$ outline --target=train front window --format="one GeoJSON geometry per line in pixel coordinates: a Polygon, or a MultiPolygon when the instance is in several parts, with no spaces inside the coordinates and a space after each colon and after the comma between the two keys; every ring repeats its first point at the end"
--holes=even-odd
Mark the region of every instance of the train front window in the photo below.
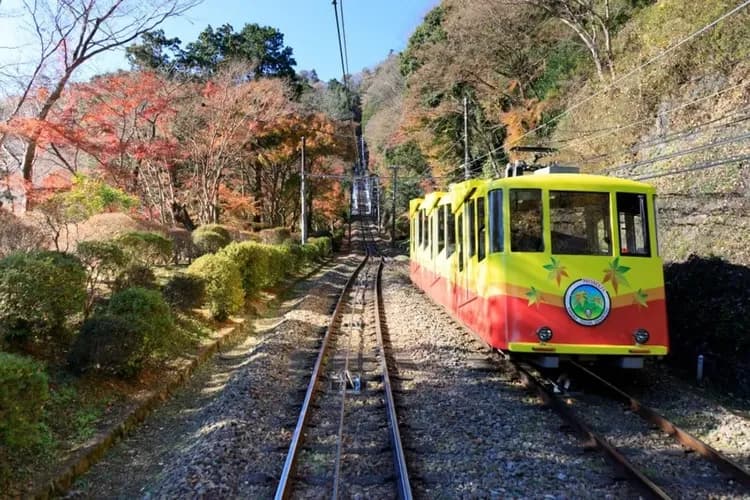
{"type": "Polygon", "coordinates": [[[572,191],[550,191],[551,250],[553,254],[586,255],[612,255],[612,251],[609,208],[609,193],[580,192],[572,191]]]}
{"type": "Polygon", "coordinates": [[[518,252],[544,252],[542,205],[542,193],[540,189],[510,189],[510,217],[511,251],[518,252]]]}
{"type": "Polygon", "coordinates": [[[620,249],[621,255],[632,256],[643,256],[650,257],[651,253],[650,248],[647,205],[647,198],[645,194],[629,193],[617,193],[616,197],[617,203],[617,207],[620,249]]]}

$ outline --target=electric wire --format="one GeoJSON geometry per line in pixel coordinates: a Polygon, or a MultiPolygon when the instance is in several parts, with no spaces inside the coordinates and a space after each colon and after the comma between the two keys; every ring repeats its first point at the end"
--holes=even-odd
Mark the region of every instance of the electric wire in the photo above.
{"type": "MultiPolygon", "coordinates": [[[[343,82],[346,89],[348,89],[346,68],[344,56],[344,51],[342,42],[342,38],[339,20],[339,15],[338,11],[337,0],[332,0],[332,4],[334,9],[339,50],[343,78],[343,82]]],[[[347,100],[348,98],[348,92],[347,94],[347,100]]]]}
{"type": "MultiPolygon", "coordinates": [[[[617,79],[600,90],[594,93],[574,104],[544,123],[526,132],[512,142],[509,147],[517,145],[526,137],[533,133],[545,128],[567,115],[587,102],[599,96],[615,87],[628,78],[654,63],[662,59],[683,45],[711,29],[725,19],[733,15],[749,5],[750,5],[750,0],[745,0],[736,7],[725,13],[715,20],[687,36],[647,61],[617,79]]],[[[475,158],[474,161],[480,160],[488,157],[494,153],[505,147],[505,145],[492,149],[487,153],[475,158]]],[[[622,128],[635,126],[637,122],[634,122],[626,125],[622,128]]],[[[464,168],[463,162],[455,171],[464,168]]],[[[736,87],[743,86],[748,82],[744,82],[736,87]]],[[[643,123],[642,119],[638,123],[643,123]]]]}
{"type": "Polygon", "coordinates": [[[659,117],[660,115],[667,116],[703,101],[716,97],[730,91],[750,86],[750,80],[728,87],[724,88],[711,94],[692,100],[660,113],[655,116],[650,116],[646,118],[633,121],[626,124],[614,127],[599,134],[581,138],[570,137],[556,140],[551,142],[554,144],[558,142],[575,142],[575,144],[569,144],[557,149],[561,151],[585,144],[597,139],[643,124],[648,123],[655,118],[659,117]]]}
{"type": "Polygon", "coordinates": [[[702,170],[739,162],[750,161],[750,155],[740,155],[732,157],[698,163],[693,164],[689,166],[675,169],[664,172],[656,172],[633,177],[633,180],[644,180],[664,177],[674,175],[688,173],[700,170],[702,170]]]}
{"type": "Polygon", "coordinates": [[[605,173],[611,173],[640,167],[690,154],[707,150],[720,146],[750,139],[750,133],[746,133],[740,135],[722,139],[690,148],[655,157],[650,159],[617,166],[603,171],[605,173]]]}
{"type": "Polygon", "coordinates": [[[345,73],[348,77],[350,74],[348,59],[348,51],[346,35],[345,22],[343,0],[339,0],[340,10],[341,22],[343,41],[344,53],[345,69],[345,73]]]}
{"type": "Polygon", "coordinates": [[[720,22],[750,5],[750,0],[745,0],[739,5],[708,24],[679,41],[647,61],[628,72],[603,88],[580,101],[552,118],[548,121],[527,132],[515,140],[512,145],[516,145],[525,137],[532,133],[547,127],[594,98],[599,96],[615,87],[622,82],[646,67],[662,59],[683,45],[706,32],[714,27],[720,22]]]}
{"type": "Polygon", "coordinates": [[[745,107],[734,111],[730,114],[701,123],[697,125],[685,128],[660,137],[655,137],[641,142],[631,146],[627,146],[599,154],[586,157],[582,157],[576,161],[583,164],[592,164],[613,156],[620,154],[627,153],[635,154],[641,151],[668,144],[688,137],[703,129],[712,130],[731,126],[744,121],[750,120],[750,114],[739,115],[740,112],[750,111],[750,107],[745,107]],[[724,123],[717,123],[731,118],[731,121],[724,123]]]}

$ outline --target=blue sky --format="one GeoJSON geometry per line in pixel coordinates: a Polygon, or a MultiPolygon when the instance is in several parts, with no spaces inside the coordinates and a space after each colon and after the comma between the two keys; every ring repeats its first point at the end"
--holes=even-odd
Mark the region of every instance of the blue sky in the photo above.
{"type": "MultiPolygon", "coordinates": [[[[246,23],[256,23],[277,28],[285,35],[285,44],[293,48],[298,70],[315,69],[321,79],[342,78],[332,0],[205,0],[202,4],[189,11],[185,16],[167,21],[162,27],[168,36],[180,38],[185,44],[196,39],[197,35],[209,24],[216,27],[229,22],[237,31],[246,23]]],[[[391,49],[398,51],[403,49],[410,35],[423,17],[440,0],[343,0],[350,72],[356,73],[366,67],[372,67],[386,57],[391,49]]],[[[100,55],[84,72],[88,75],[127,67],[123,51],[100,55]]],[[[18,20],[0,18],[0,48],[17,42],[17,30],[12,27],[18,20]]],[[[2,0],[3,11],[20,3],[20,0],[2,0]]],[[[9,55],[0,49],[0,63],[9,55]]]]}

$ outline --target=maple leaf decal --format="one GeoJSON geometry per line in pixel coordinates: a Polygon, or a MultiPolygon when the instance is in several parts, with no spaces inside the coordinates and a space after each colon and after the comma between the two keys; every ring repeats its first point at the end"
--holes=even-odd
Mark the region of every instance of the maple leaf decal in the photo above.
{"type": "Polygon", "coordinates": [[[538,308],[543,299],[541,294],[536,288],[532,286],[530,290],[525,294],[528,298],[528,306],[534,305],[538,308]]]}
{"type": "Polygon", "coordinates": [[[634,296],[634,302],[638,304],[640,308],[641,307],[647,308],[648,307],[647,302],[648,294],[643,291],[642,289],[638,289],[634,296]]]}
{"type": "Polygon", "coordinates": [[[632,268],[619,265],[619,257],[617,257],[609,264],[609,268],[604,270],[604,275],[603,282],[611,281],[615,292],[618,293],[618,288],[620,284],[627,286],[630,286],[625,276],[625,274],[632,268]]]}
{"type": "Polygon", "coordinates": [[[544,265],[543,268],[549,271],[548,278],[546,278],[551,280],[554,279],[559,287],[563,277],[567,277],[569,276],[566,270],[567,268],[561,264],[561,262],[554,257],[551,257],[551,263],[544,265]]]}

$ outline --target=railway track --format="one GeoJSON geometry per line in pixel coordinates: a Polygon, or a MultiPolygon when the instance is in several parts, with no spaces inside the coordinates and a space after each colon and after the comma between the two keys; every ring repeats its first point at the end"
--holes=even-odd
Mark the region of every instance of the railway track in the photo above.
{"type": "Polygon", "coordinates": [[[646,495],[653,498],[746,498],[750,491],[750,474],[738,464],[604,379],[592,371],[576,363],[569,364],[578,374],[604,390],[605,398],[598,394],[561,395],[557,393],[555,383],[524,364],[513,362],[512,366],[522,379],[584,439],[586,448],[598,448],[615,467],[626,476],[646,495]]]}
{"type": "Polygon", "coordinates": [[[412,498],[388,371],[388,365],[381,325],[380,278],[384,260],[373,258],[377,246],[368,229],[363,227],[363,239],[366,255],[345,286],[335,308],[315,363],[274,498],[343,497],[359,496],[386,498],[412,498]]]}

